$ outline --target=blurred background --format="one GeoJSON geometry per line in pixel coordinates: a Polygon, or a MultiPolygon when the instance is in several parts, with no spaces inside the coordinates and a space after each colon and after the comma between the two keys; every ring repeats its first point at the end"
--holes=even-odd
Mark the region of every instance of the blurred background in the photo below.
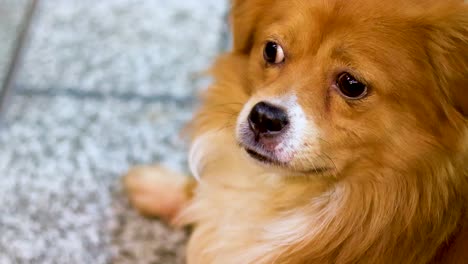
{"type": "Polygon", "coordinates": [[[141,218],[131,209],[121,189],[120,178],[131,165],[142,164],[163,163],[175,169],[186,170],[186,144],[179,137],[179,130],[190,117],[197,103],[194,95],[210,82],[199,74],[210,65],[216,55],[225,50],[229,43],[226,22],[227,0],[105,0],[101,1],[87,0],[0,0],[0,127],[0,263],[160,263],[182,263],[185,234],[180,231],[172,231],[158,221],[141,218]]]}

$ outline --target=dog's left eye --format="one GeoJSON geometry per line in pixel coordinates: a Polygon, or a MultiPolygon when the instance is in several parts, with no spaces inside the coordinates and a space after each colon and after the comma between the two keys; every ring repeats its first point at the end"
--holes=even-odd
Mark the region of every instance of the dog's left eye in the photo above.
{"type": "Polygon", "coordinates": [[[356,79],[355,77],[348,73],[343,73],[337,77],[336,85],[341,95],[346,98],[349,99],[353,100],[360,99],[366,96],[368,91],[367,86],[356,79]]]}
{"type": "Polygon", "coordinates": [[[283,48],[277,43],[272,41],[268,41],[265,45],[263,54],[265,61],[271,64],[279,64],[285,61],[285,56],[283,48]]]}

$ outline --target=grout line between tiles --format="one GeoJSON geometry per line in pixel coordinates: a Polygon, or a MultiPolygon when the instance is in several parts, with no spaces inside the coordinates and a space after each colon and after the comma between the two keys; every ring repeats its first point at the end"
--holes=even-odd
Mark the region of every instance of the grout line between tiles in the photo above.
{"type": "Polygon", "coordinates": [[[138,101],[144,104],[149,104],[159,102],[173,102],[180,105],[194,105],[196,100],[194,96],[190,96],[178,97],[165,94],[159,95],[145,95],[129,92],[122,92],[104,93],[96,91],[84,91],[76,89],[52,88],[39,90],[25,87],[17,87],[15,93],[17,95],[21,96],[54,97],[63,97],[72,98],[80,100],[95,100],[100,101],[110,99],[114,99],[125,102],[138,101]]]}
{"type": "Polygon", "coordinates": [[[15,41],[14,49],[11,58],[10,64],[4,80],[0,89],[0,123],[6,110],[8,102],[8,99],[10,96],[14,87],[14,84],[23,56],[24,49],[27,44],[29,36],[31,24],[32,24],[36,14],[36,10],[39,4],[39,0],[32,0],[25,12],[23,18],[23,20],[20,26],[20,30],[15,41]]]}

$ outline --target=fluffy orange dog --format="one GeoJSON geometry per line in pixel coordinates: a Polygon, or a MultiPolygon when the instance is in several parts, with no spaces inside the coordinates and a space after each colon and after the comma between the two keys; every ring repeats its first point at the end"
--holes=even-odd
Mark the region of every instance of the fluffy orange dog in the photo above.
{"type": "Polygon", "coordinates": [[[380,263],[468,263],[467,213],[468,201],[468,9],[462,1],[409,0],[389,1],[367,0],[236,0],[232,8],[234,50],[218,59],[212,71],[216,81],[204,94],[202,107],[192,122],[191,168],[198,182],[192,185],[186,178],[156,167],[134,168],[124,180],[131,200],[142,213],[169,218],[179,224],[193,225],[194,229],[188,248],[188,263],[207,264],[380,263]]]}

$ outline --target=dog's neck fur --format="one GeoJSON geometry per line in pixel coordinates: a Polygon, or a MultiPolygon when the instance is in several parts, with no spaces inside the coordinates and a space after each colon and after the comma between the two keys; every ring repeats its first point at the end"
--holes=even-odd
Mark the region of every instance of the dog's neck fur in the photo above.
{"type": "Polygon", "coordinates": [[[466,179],[466,175],[455,175],[456,172],[463,172],[463,161],[451,158],[434,157],[434,162],[428,160],[404,170],[394,170],[389,167],[373,167],[372,171],[361,170],[349,171],[335,182],[323,182],[316,180],[282,178],[272,174],[254,175],[260,173],[246,165],[242,165],[243,159],[231,164],[235,152],[229,151],[229,159],[224,162],[215,157],[223,157],[218,148],[206,147],[216,141],[204,138],[205,143],[197,146],[204,151],[198,159],[206,161],[199,193],[185,213],[186,222],[197,224],[194,238],[206,255],[203,263],[216,263],[218,259],[225,263],[231,263],[228,256],[232,256],[232,263],[344,263],[428,263],[457,231],[465,219],[467,182],[460,183],[460,179],[466,179]],[[210,166],[216,176],[206,173],[210,166]],[[248,192],[249,199],[241,199],[248,192]],[[226,175],[218,175],[226,170],[226,175]]]}
{"type": "MultiPolygon", "coordinates": [[[[288,243],[271,252],[278,252],[278,263],[289,263],[288,259],[301,260],[300,263],[427,263],[456,230],[462,219],[465,203],[461,198],[463,194],[453,184],[450,191],[437,189],[451,184],[442,185],[430,179],[426,182],[410,182],[413,175],[401,175],[389,172],[373,172],[373,181],[359,181],[338,183],[330,192],[311,200],[311,203],[301,208],[297,208],[294,213],[279,220],[269,228],[269,239],[288,243]],[[430,190],[422,186],[432,184],[434,188],[430,190]],[[412,188],[415,184],[422,187],[418,189],[412,188]]],[[[451,175],[431,175],[442,179],[451,175]]],[[[272,256],[261,256],[268,258],[272,256]]]]}

